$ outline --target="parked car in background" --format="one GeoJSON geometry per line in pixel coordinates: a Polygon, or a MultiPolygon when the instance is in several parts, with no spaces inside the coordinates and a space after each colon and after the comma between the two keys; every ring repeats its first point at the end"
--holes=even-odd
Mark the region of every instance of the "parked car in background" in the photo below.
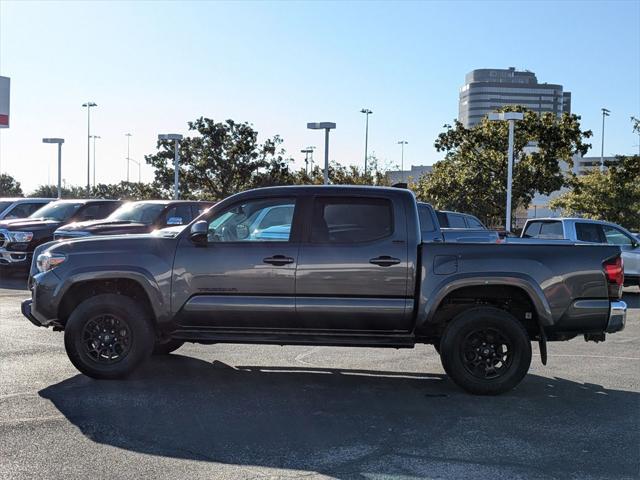
{"type": "Polygon", "coordinates": [[[440,227],[443,228],[476,229],[482,229],[486,230],[487,228],[478,218],[470,214],[448,211],[437,210],[436,213],[440,227]]]}
{"type": "Polygon", "coordinates": [[[625,286],[640,286],[640,240],[625,228],[610,222],[578,218],[542,218],[527,220],[520,237],[524,238],[554,240],[567,240],[599,244],[606,244],[620,247],[624,264],[625,286]]]}
{"type": "Polygon", "coordinates": [[[82,221],[69,223],[57,229],[54,234],[54,240],[100,235],[110,235],[147,233],[170,226],[185,225],[191,222],[208,208],[212,206],[214,202],[171,200],[151,200],[125,203],[107,217],[103,219],[82,221]]]}
{"type": "Polygon", "coordinates": [[[344,186],[296,186],[265,188],[244,192],[221,201],[184,229],[113,237],[82,238],[39,246],[28,279],[32,297],[22,303],[22,312],[33,324],[64,330],[64,344],[70,360],[83,374],[100,379],[124,378],[153,353],[166,354],[186,343],[241,343],[411,348],[420,343],[433,344],[439,352],[445,371],[460,387],[474,394],[497,394],[515,387],[528,372],[532,356],[531,341],[539,341],[542,360],[546,364],[546,341],[563,341],[583,334],[586,340],[600,341],[625,327],[626,305],[621,299],[622,268],[619,248],[607,245],[519,244],[425,242],[415,195],[406,189],[344,186]],[[273,238],[264,234],[274,228],[273,238]]]}
{"type": "Polygon", "coordinates": [[[488,229],[472,215],[450,212],[435,211],[429,203],[419,202],[417,204],[423,242],[476,242],[483,243],[487,242],[496,243],[499,241],[499,237],[498,232],[488,229]],[[459,224],[461,216],[465,220],[467,216],[473,220],[465,223],[467,225],[475,225],[473,219],[477,220],[481,227],[459,227],[457,228],[445,227],[440,223],[441,218],[445,221],[447,225],[451,225],[447,216],[455,217],[454,223],[459,224]]]}
{"type": "Polygon", "coordinates": [[[0,220],[7,220],[19,218],[24,218],[28,217],[36,211],[56,199],[49,198],[0,198],[0,220]]]}
{"type": "Polygon", "coordinates": [[[22,219],[7,220],[0,222],[0,267],[28,268],[31,263],[32,254],[35,248],[41,244],[51,241],[55,230],[66,223],[102,218],[106,217],[122,204],[120,200],[80,200],[61,200],[50,203],[33,213],[30,217],[22,219]]]}

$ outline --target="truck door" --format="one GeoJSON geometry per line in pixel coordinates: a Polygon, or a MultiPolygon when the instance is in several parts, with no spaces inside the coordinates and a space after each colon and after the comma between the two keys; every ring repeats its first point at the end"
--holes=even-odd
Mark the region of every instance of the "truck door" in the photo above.
{"type": "Polygon", "coordinates": [[[411,317],[413,285],[408,285],[408,254],[406,216],[402,201],[382,196],[335,196],[328,195],[308,198],[310,203],[308,227],[301,247],[296,278],[296,307],[300,328],[342,330],[353,332],[382,331],[408,331],[411,327],[411,317]]]}
{"type": "Polygon", "coordinates": [[[196,246],[186,237],[180,240],[174,264],[172,292],[172,309],[178,312],[177,323],[183,327],[220,329],[229,328],[290,328],[295,326],[295,276],[299,245],[294,234],[297,201],[295,197],[248,198],[209,216],[208,243],[206,247],[196,246]]]}

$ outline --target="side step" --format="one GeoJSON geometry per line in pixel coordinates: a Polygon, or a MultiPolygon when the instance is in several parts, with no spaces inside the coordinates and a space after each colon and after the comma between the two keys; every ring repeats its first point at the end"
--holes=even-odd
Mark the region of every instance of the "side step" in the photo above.
{"type": "Polygon", "coordinates": [[[195,329],[182,327],[170,333],[171,338],[187,341],[206,343],[235,343],[258,344],[289,345],[355,346],[370,347],[413,348],[415,344],[415,337],[408,333],[379,333],[375,334],[360,332],[345,333],[321,331],[304,331],[248,330],[218,329],[195,329]]]}

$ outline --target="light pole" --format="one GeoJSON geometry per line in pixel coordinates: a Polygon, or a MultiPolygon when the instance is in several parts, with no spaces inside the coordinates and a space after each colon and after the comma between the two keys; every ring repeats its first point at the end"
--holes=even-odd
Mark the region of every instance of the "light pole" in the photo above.
{"type": "Polygon", "coordinates": [[[307,149],[302,149],[301,152],[305,154],[305,173],[308,174],[309,154],[312,154],[313,152],[314,151],[310,148],[305,148],[307,149]]]}
{"type": "Polygon", "coordinates": [[[126,178],[128,183],[130,181],[130,177],[129,173],[130,169],[130,137],[133,135],[130,133],[126,133],[125,135],[127,138],[127,155],[126,159],[127,161],[127,174],[126,178]]]}
{"type": "Polygon", "coordinates": [[[360,112],[364,114],[365,114],[366,118],[365,137],[365,143],[364,166],[364,174],[366,177],[367,173],[368,149],[368,119],[369,115],[373,113],[370,109],[366,108],[362,108],[360,112]]]}
{"type": "Polygon", "coordinates": [[[604,170],[604,143],[605,121],[605,117],[610,115],[610,110],[606,109],[607,108],[603,108],[601,109],[602,113],[602,131],[601,148],[600,171],[603,172],[604,170]]]}
{"type": "Polygon", "coordinates": [[[86,188],[87,192],[87,196],[89,196],[90,190],[90,141],[91,137],[90,124],[90,115],[91,107],[97,107],[96,103],[89,101],[81,105],[87,108],[87,184],[86,188]]]}
{"type": "Polygon", "coordinates": [[[324,178],[324,184],[328,186],[329,180],[328,176],[329,174],[329,134],[330,130],[336,128],[336,123],[330,122],[313,122],[311,123],[307,123],[307,128],[317,130],[325,130],[325,147],[324,178]]]}
{"type": "Polygon", "coordinates": [[[488,114],[488,119],[491,121],[508,121],[508,127],[509,131],[508,140],[508,158],[507,181],[506,217],[505,226],[505,230],[510,233],[511,229],[512,185],[513,170],[514,138],[515,121],[519,120],[523,120],[524,116],[522,112],[492,112],[488,114]]]}
{"type": "Polygon", "coordinates": [[[175,141],[174,150],[174,199],[178,200],[179,196],[179,144],[183,137],[181,134],[158,134],[158,140],[175,141]]]}
{"type": "Polygon", "coordinates": [[[402,140],[397,142],[397,143],[401,145],[401,167],[402,183],[406,182],[405,181],[404,170],[403,166],[404,158],[404,146],[409,142],[402,140]]]}
{"type": "Polygon", "coordinates": [[[43,143],[53,143],[58,145],[58,168],[57,191],[57,198],[60,199],[61,197],[61,152],[62,144],[64,143],[64,139],[60,138],[42,138],[43,143]]]}
{"type": "Polygon", "coordinates": [[[93,136],[89,137],[93,139],[93,186],[95,189],[96,181],[96,139],[100,139],[102,137],[95,135],[91,135],[93,136]]]}
{"type": "Polygon", "coordinates": [[[132,158],[129,160],[138,166],[139,174],[138,183],[141,183],[141,163],[138,161],[132,158]]]}
{"type": "Polygon", "coordinates": [[[634,125],[634,129],[638,134],[638,141],[639,139],[638,148],[638,154],[640,157],[640,119],[634,116],[631,116],[631,123],[632,121],[634,125]]]}

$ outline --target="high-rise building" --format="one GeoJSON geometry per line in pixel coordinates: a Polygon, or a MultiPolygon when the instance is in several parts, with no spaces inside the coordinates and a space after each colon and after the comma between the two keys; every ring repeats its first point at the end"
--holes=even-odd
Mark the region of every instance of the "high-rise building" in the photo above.
{"type": "Polygon", "coordinates": [[[509,105],[521,105],[529,109],[540,113],[551,112],[559,116],[564,112],[571,113],[571,92],[563,92],[563,85],[556,84],[538,83],[535,73],[528,71],[518,71],[513,67],[506,69],[480,69],[469,72],[465,78],[465,84],[459,91],[459,120],[466,127],[470,127],[480,122],[485,115],[501,107],[509,105]]]}

